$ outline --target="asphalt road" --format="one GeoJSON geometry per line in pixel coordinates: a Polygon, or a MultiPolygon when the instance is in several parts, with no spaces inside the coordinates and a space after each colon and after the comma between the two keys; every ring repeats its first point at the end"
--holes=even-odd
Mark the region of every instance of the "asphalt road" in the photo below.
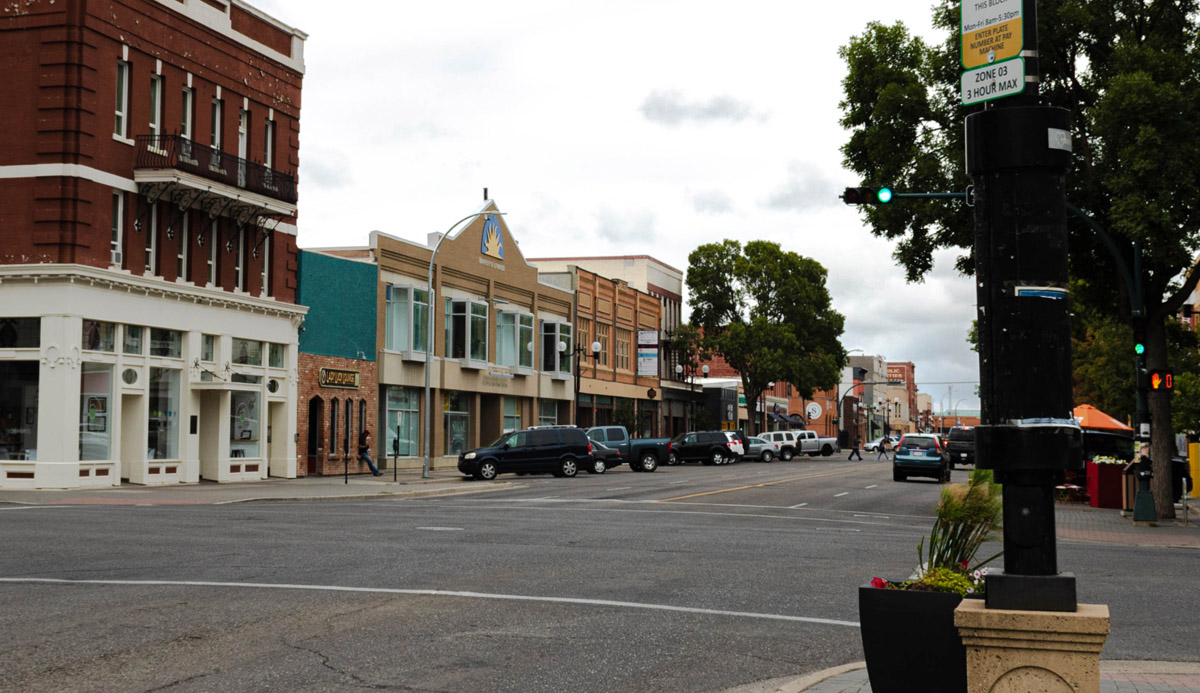
{"type": "MultiPolygon", "coordinates": [[[[874,576],[905,577],[916,563],[916,543],[928,530],[940,486],[930,481],[891,482],[889,466],[868,456],[866,463],[827,458],[716,467],[664,467],[650,475],[619,469],[570,479],[510,476],[525,488],[477,496],[347,503],[292,503],[224,506],[48,507],[0,509],[0,691],[410,690],[440,691],[716,691],[755,681],[797,675],[862,658],[857,621],[857,587],[874,576]]],[[[1080,601],[1110,604],[1114,625],[1104,658],[1199,660],[1195,551],[1060,543],[1060,568],[1078,574],[1080,601]]]]}

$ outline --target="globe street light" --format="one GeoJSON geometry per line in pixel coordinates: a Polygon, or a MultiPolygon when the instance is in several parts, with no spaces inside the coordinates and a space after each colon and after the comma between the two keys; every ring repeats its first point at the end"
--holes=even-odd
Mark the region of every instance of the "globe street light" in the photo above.
{"type": "Polygon", "coordinates": [[[432,348],[434,340],[434,296],[432,279],[436,256],[441,244],[452,230],[463,222],[482,215],[492,215],[501,216],[506,213],[489,210],[470,214],[455,222],[439,238],[432,251],[427,273],[427,325],[424,374],[423,441],[422,478],[430,478],[430,468],[431,382],[432,348]]]}
{"type": "MultiPolygon", "coordinates": [[[[585,350],[583,344],[578,344],[571,349],[572,354],[575,359],[575,397],[573,423],[577,426],[579,425],[578,416],[580,406],[579,401],[580,396],[581,364],[579,357],[585,350]]],[[[594,363],[599,357],[602,346],[599,341],[595,341],[590,345],[591,351],[590,356],[594,359],[594,363]]],[[[568,352],[568,345],[561,340],[558,344],[558,352],[563,353],[568,352]]]]}

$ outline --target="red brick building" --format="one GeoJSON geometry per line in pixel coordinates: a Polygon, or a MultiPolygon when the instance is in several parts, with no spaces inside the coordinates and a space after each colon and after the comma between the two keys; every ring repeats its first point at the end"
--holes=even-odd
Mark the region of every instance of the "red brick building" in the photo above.
{"type": "Polygon", "coordinates": [[[0,19],[0,68],[5,76],[4,108],[0,110],[0,379],[0,486],[55,487],[130,482],[159,483],[294,476],[296,330],[305,310],[295,304],[298,138],[305,35],[239,0],[26,0],[6,8],[0,19]]]}

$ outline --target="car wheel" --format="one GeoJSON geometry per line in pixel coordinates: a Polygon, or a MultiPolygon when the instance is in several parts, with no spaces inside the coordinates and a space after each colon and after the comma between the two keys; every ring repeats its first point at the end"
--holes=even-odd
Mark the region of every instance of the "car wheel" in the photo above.
{"type": "Polygon", "coordinates": [[[578,471],[578,464],[574,458],[566,458],[561,463],[559,471],[559,476],[574,477],[578,471]]]}
{"type": "Polygon", "coordinates": [[[594,459],[592,465],[588,470],[589,473],[596,474],[604,474],[607,470],[607,465],[603,459],[594,459]]]}
{"type": "Polygon", "coordinates": [[[833,448],[829,445],[824,445],[821,450],[821,455],[826,457],[831,456],[833,452],[833,448]]]}
{"type": "Polygon", "coordinates": [[[763,463],[769,463],[773,461],[774,457],[772,450],[764,450],[761,454],[760,458],[763,463]]]}
{"type": "Polygon", "coordinates": [[[669,452],[667,458],[667,466],[674,466],[681,463],[674,452],[669,452]]]}
{"type": "Polygon", "coordinates": [[[790,461],[793,457],[793,451],[788,449],[783,449],[780,454],[780,459],[784,461],[790,461]]]}
{"type": "Polygon", "coordinates": [[[718,450],[711,453],[711,463],[715,465],[721,465],[725,463],[725,459],[721,451],[718,450]]]}
{"type": "Polygon", "coordinates": [[[488,481],[494,480],[497,475],[498,471],[494,462],[490,461],[485,461],[480,463],[479,470],[475,473],[475,477],[479,480],[488,481]]]}
{"type": "Polygon", "coordinates": [[[902,482],[907,480],[907,476],[896,469],[893,469],[893,480],[897,482],[902,482]]]}
{"type": "Polygon", "coordinates": [[[648,472],[654,472],[658,466],[658,461],[656,456],[650,453],[645,453],[641,458],[640,463],[641,471],[648,472]]]}

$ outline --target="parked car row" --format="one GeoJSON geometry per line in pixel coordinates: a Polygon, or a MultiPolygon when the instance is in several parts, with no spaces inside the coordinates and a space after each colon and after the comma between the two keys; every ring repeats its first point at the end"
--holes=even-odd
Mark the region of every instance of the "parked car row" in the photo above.
{"type": "Polygon", "coordinates": [[[770,462],[777,458],[787,460],[800,453],[830,455],[837,447],[833,438],[819,438],[811,431],[779,431],[748,438],[740,431],[699,431],[682,433],[673,438],[633,439],[623,426],[604,426],[584,429],[573,426],[555,425],[533,427],[504,433],[489,445],[464,452],[457,459],[460,473],[482,480],[491,480],[501,473],[529,474],[550,473],[556,476],[574,477],[581,469],[596,475],[626,463],[635,472],[654,472],[660,464],[673,465],[696,460],[707,465],[724,465],[747,459],[770,462]]]}

